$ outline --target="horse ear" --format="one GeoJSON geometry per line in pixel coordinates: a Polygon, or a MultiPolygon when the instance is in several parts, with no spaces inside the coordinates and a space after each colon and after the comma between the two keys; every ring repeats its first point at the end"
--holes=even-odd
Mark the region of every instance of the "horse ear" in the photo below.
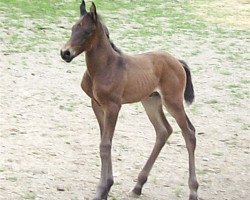
{"type": "Polygon", "coordinates": [[[80,12],[81,16],[85,15],[87,13],[86,9],[85,2],[86,1],[82,0],[82,2],[80,6],[80,12]]]}
{"type": "Polygon", "coordinates": [[[91,16],[95,22],[97,22],[98,14],[97,16],[96,7],[95,5],[92,1],[92,4],[90,8],[90,12],[91,16]]]}

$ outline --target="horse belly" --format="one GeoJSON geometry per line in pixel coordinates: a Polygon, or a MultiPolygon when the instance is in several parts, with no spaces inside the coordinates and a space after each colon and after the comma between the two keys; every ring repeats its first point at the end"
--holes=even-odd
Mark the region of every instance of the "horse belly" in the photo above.
{"type": "Polygon", "coordinates": [[[145,73],[140,75],[136,77],[130,77],[128,78],[128,82],[124,90],[123,96],[122,99],[122,103],[129,103],[138,102],[146,98],[152,94],[158,86],[159,80],[154,74],[147,74],[145,73]]]}

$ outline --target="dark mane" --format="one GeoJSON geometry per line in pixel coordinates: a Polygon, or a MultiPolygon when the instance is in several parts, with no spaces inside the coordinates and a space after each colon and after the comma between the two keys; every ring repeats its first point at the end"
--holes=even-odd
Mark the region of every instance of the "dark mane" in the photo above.
{"type": "Polygon", "coordinates": [[[120,49],[109,39],[109,41],[112,47],[117,53],[121,54],[122,53],[120,49]]]}
{"type": "Polygon", "coordinates": [[[121,54],[122,52],[111,40],[109,35],[109,31],[106,25],[101,22],[102,25],[105,33],[107,37],[109,40],[111,46],[117,53],[121,54]]]}

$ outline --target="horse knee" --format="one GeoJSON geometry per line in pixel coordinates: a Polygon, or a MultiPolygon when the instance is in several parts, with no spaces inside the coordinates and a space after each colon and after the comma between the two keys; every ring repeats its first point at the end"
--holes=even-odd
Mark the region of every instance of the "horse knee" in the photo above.
{"type": "Polygon", "coordinates": [[[167,131],[169,130],[163,129],[165,130],[157,131],[157,135],[156,140],[160,146],[164,146],[171,133],[172,132],[167,131]]]}
{"type": "Polygon", "coordinates": [[[114,179],[112,178],[108,178],[107,182],[107,186],[108,188],[112,187],[112,186],[114,183],[114,179]]]}
{"type": "Polygon", "coordinates": [[[101,141],[100,145],[99,150],[100,148],[100,157],[103,159],[105,159],[109,157],[110,156],[111,148],[111,143],[102,143],[101,141]]]}
{"type": "Polygon", "coordinates": [[[189,127],[192,131],[196,132],[195,128],[189,119],[187,115],[186,116],[186,117],[189,127]]]}
{"type": "Polygon", "coordinates": [[[193,150],[196,148],[196,139],[195,132],[189,129],[189,131],[182,132],[184,138],[186,142],[187,148],[193,150]]]}

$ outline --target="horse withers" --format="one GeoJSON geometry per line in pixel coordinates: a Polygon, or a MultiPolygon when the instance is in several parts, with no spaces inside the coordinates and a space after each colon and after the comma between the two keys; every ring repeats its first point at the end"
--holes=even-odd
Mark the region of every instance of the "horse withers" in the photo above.
{"type": "Polygon", "coordinates": [[[185,62],[177,59],[165,52],[159,52],[157,51],[134,55],[130,55],[123,53],[110,41],[108,29],[101,21],[97,13],[95,4],[93,2],[89,12],[86,11],[84,0],[83,0],[80,7],[80,18],[72,28],[72,33],[70,39],[61,50],[61,58],[67,62],[71,62],[76,57],[84,51],[87,68],[83,76],[81,86],[84,91],[91,99],[92,107],[100,127],[101,140],[100,145],[101,169],[101,175],[94,200],[106,200],[110,189],[113,184],[113,176],[111,156],[111,152],[112,140],[119,112],[121,108],[122,104],[138,102],[141,101],[150,121],[155,128],[156,136],[156,141],[151,154],[143,168],[139,174],[136,185],[131,191],[131,195],[138,196],[141,194],[143,185],[146,183],[149,173],[162,148],[171,134],[172,129],[163,112],[163,104],[175,119],[182,131],[182,134],[185,140],[189,158],[189,178],[188,182],[190,190],[189,200],[198,200],[197,194],[198,184],[196,177],[194,152],[196,145],[195,129],[186,114],[183,103],[184,99],[187,103],[191,104],[194,99],[194,91],[189,68],[185,62]]]}

